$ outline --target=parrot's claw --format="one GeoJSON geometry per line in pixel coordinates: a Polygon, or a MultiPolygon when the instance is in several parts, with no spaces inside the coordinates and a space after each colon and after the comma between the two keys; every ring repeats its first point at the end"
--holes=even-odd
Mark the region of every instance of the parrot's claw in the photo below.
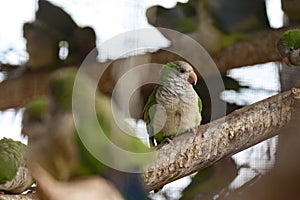
{"type": "Polygon", "coordinates": [[[35,186],[31,186],[33,187],[30,187],[26,193],[26,194],[31,193],[36,193],[37,189],[37,187],[35,186]]]}
{"type": "Polygon", "coordinates": [[[199,126],[195,128],[190,129],[192,130],[189,130],[194,134],[198,133],[197,132],[197,129],[199,126]]]}
{"type": "Polygon", "coordinates": [[[172,139],[174,137],[168,137],[164,139],[163,142],[165,144],[169,144],[174,145],[174,143],[172,139]]]}
{"type": "Polygon", "coordinates": [[[174,145],[174,143],[172,139],[174,137],[166,137],[163,141],[153,148],[156,150],[160,150],[159,149],[166,144],[169,144],[174,145]]]}

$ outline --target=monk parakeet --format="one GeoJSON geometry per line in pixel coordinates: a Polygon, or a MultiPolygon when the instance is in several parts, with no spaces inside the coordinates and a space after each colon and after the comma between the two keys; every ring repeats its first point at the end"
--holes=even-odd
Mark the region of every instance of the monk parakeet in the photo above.
{"type": "Polygon", "coordinates": [[[183,61],[173,61],[175,62],[170,62],[164,65],[160,73],[159,83],[153,91],[148,100],[144,108],[144,118],[146,122],[151,145],[155,145],[154,138],[159,145],[165,138],[171,138],[188,130],[189,129],[194,128],[200,125],[201,119],[202,101],[193,88],[197,81],[197,77],[191,65],[183,61]]]}
{"type": "Polygon", "coordinates": [[[277,48],[281,57],[283,58],[283,62],[287,64],[289,66],[293,65],[298,66],[300,66],[300,29],[293,29],[285,32],[281,38],[279,40],[277,44],[277,48]]]}
{"type": "Polygon", "coordinates": [[[34,181],[26,165],[25,161],[24,156],[26,145],[18,141],[15,141],[11,139],[5,138],[0,139],[0,191],[11,193],[21,193],[27,189],[30,188],[34,181]]]}
{"type": "MultiPolygon", "coordinates": [[[[62,69],[56,72],[51,76],[49,84],[49,93],[47,98],[41,99],[31,103],[25,111],[23,121],[23,132],[27,135],[29,141],[27,155],[29,162],[37,163],[49,173],[58,180],[66,181],[73,177],[80,177],[88,175],[100,175],[110,180],[114,183],[124,196],[130,199],[139,192],[133,194],[128,190],[130,181],[139,179],[137,174],[132,176],[128,173],[120,172],[114,169],[131,170],[139,167],[144,163],[151,160],[150,155],[142,158],[138,156],[127,156],[127,152],[142,153],[147,153],[149,150],[139,139],[126,134],[118,127],[113,118],[110,99],[102,94],[93,91],[90,80],[86,76],[78,78],[78,90],[79,94],[73,94],[73,88],[76,77],[76,69],[62,69]],[[96,127],[86,112],[95,112],[97,124],[96,127]],[[72,112],[72,104],[80,105],[79,110],[75,113],[72,112]],[[96,103],[94,109],[89,110],[90,106],[86,106],[92,102],[96,103]],[[98,157],[97,154],[101,154],[104,160],[98,157]],[[105,136],[98,133],[101,129],[105,136]],[[76,116],[77,118],[77,126],[75,127],[76,116]],[[97,155],[90,153],[95,151],[97,155]],[[73,95],[76,95],[74,102],[73,95]],[[86,145],[90,145],[88,150],[86,145]]],[[[144,190],[140,181],[139,191],[144,190]]]]}

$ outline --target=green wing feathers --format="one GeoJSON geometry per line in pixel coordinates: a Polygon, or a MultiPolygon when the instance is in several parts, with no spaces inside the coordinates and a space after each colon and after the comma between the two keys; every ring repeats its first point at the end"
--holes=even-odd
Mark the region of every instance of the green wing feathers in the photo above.
{"type": "Polygon", "coordinates": [[[25,165],[24,157],[25,145],[21,142],[6,138],[4,138],[0,140],[0,184],[2,184],[13,179],[15,176],[20,166],[25,165]]]}
{"type": "Polygon", "coordinates": [[[198,103],[199,111],[201,114],[202,110],[202,101],[200,97],[198,95],[198,103]]]}
{"type": "Polygon", "coordinates": [[[285,32],[282,38],[287,46],[290,47],[294,47],[294,49],[296,49],[300,48],[300,30],[296,29],[292,29],[294,30],[289,30],[285,32]]]}
{"type": "Polygon", "coordinates": [[[157,89],[157,87],[155,87],[148,100],[144,108],[144,119],[146,123],[147,129],[147,133],[148,131],[150,141],[150,145],[154,146],[154,132],[152,122],[153,116],[154,118],[154,113],[155,111],[150,109],[153,105],[157,104],[155,96],[157,89]]]}

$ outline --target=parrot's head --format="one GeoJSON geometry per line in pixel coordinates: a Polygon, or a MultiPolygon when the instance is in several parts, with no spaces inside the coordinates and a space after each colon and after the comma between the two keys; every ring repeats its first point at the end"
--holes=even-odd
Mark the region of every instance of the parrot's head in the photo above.
{"type": "Polygon", "coordinates": [[[78,98],[86,96],[92,96],[94,93],[93,89],[90,86],[91,83],[87,76],[81,75],[77,75],[77,69],[73,68],[65,68],[57,71],[52,74],[49,81],[49,105],[50,109],[58,109],[62,111],[66,111],[68,112],[72,110],[73,98],[78,98]],[[76,89],[77,93],[73,94],[74,90],[75,80],[76,82],[76,89]]]}
{"type": "Polygon", "coordinates": [[[186,83],[196,85],[197,81],[197,76],[193,69],[191,65],[184,61],[171,61],[173,62],[168,62],[162,69],[160,77],[160,81],[163,82],[171,80],[171,79],[180,80],[186,83]]]}
{"type": "Polygon", "coordinates": [[[44,97],[40,97],[30,102],[26,107],[23,114],[22,123],[22,131],[21,131],[23,135],[33,134],[34,133],[36,129],[35,128],[38,130],[40,124],[41,124],[44,122],[46,109],[48,100],[44,97]]]}
{"type": "Polygon", "coordinates": [[[298,66],[300,66],[300,30],[298,29],[292,29],[294,30],[289,30],[285,32],[281,38],[279,40],[277,44],[277,48],[281,57],[282,57],[284,63],[285,63],[289,66],[293,65],[298,66]]]}

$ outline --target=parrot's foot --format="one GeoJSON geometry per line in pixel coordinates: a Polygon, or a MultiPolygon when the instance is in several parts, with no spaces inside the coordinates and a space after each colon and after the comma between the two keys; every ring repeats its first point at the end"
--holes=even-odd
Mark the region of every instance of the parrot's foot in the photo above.
{"type": "Polygon", "coordinates": [[[32,186],[27,190],[26,194],[31,193],[36,193],[37,191],[37,187],[36,186],[32,186]]]}
{"type": "Polygon", "coordinates": [[[172,137],[168,137],[164,139],[166,140],[163,141],[163,143],[167,144],[165,143],[169,144],[174,145],[174,143],[172,139],[172,137]]]}
{"type": "Polygon", "coordinates": [[[175,145],[174,144],[174,142],[172,140],[173,137],[166,137],[160,144],[159,142],[157,146],[155,146],[155,150],[158,150],[163,146],[167,144],[175,145]]]}
{"type": "Polygon", "coordinates": [[[197,132],[197,130],[200,126],[200,125],[194,128],[190,129],[190,133],[191,132],[194,134],[198,133],[197,132]]]}

